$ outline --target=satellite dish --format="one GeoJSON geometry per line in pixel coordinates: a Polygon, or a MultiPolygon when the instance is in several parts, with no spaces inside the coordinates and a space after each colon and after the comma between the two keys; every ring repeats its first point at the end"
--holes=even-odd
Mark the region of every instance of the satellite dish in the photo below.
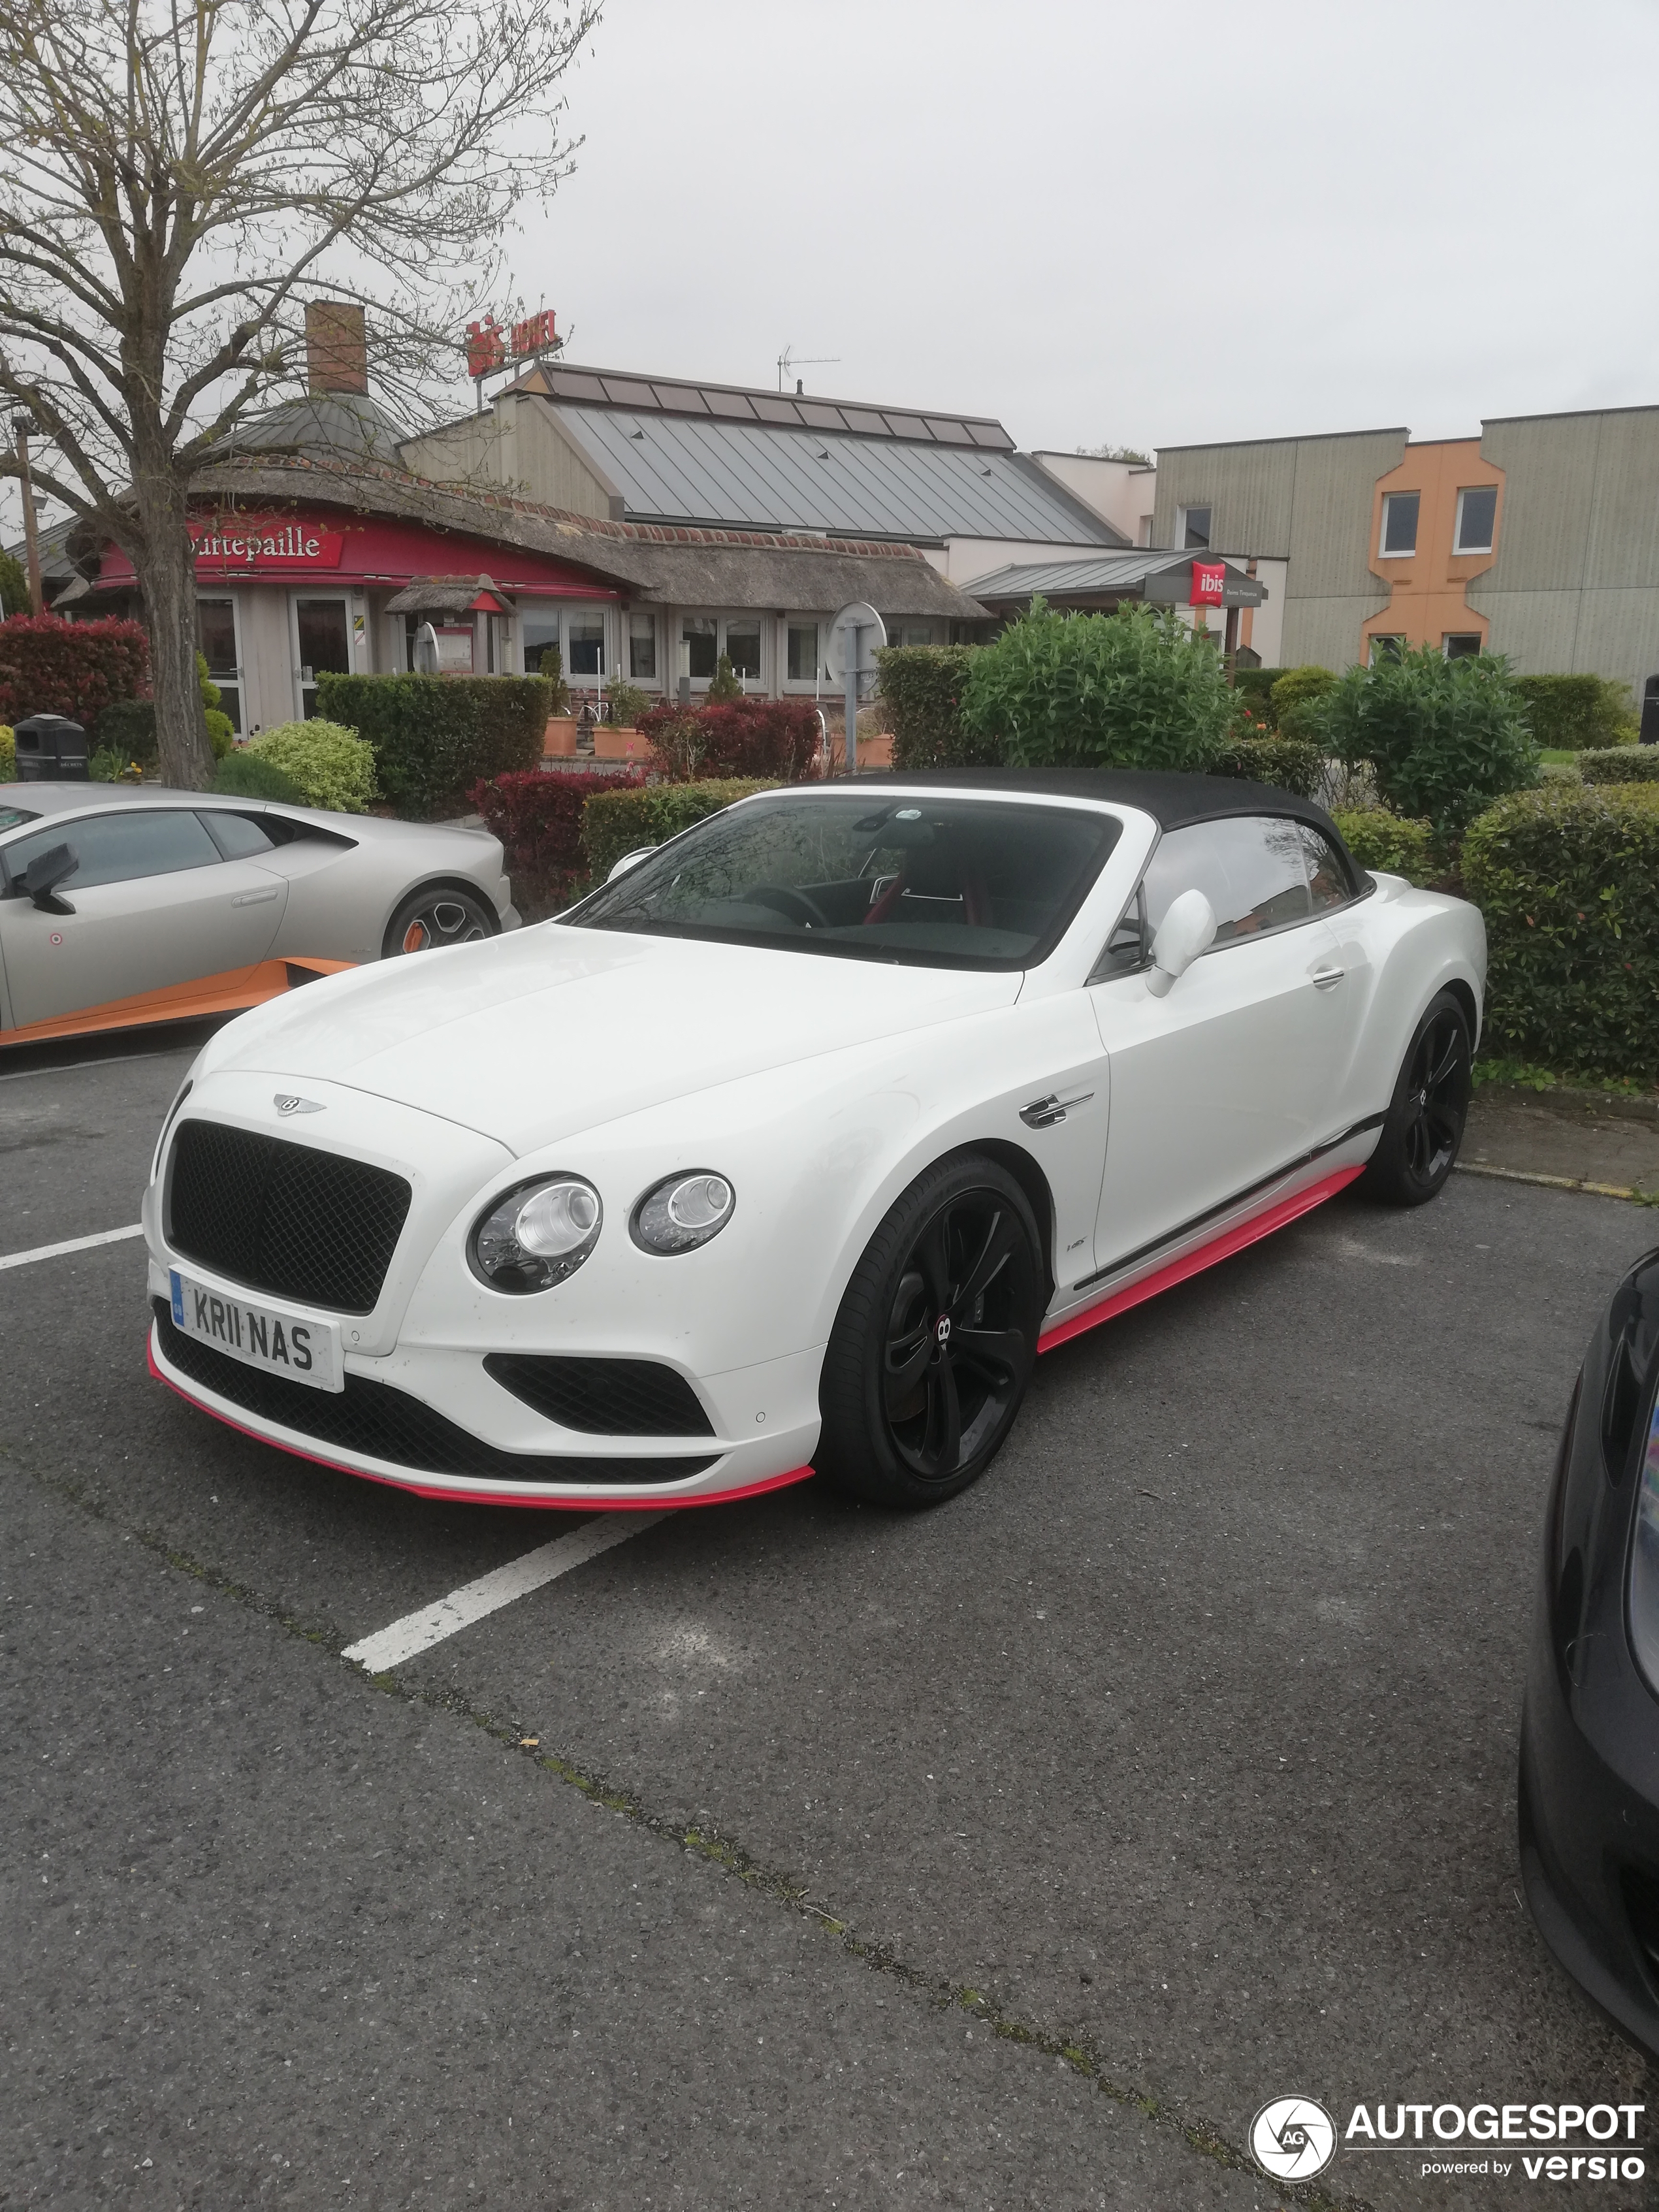
{"type": "Polygon", "coordinates": [[[860,696],[866,696],[874,688],[878,673],[875,653],[887,644],[887,636],[883,619],[872,605],[860,602],[844,606],[830,619],[825,657],[832,679],[842,684],[855,674],[860,696]]]}
{"type": "Polygon", "coordinates": [[[415,672],[425,675],[436,675],[439,672],[439,651],[435,629],[430,622],[420,623],[416,633],[412,656],[415,672]]]}

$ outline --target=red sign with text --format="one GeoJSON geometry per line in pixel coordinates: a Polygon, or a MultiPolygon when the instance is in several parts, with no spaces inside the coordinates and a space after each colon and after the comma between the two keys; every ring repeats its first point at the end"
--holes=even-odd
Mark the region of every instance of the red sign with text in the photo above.
{"type": "Polygon", "coordinates": [[[344,544],[343,533],[322,530],[293,518],[246,518],[190,526],[198,567],[260,571],[339,568],[344,544]]]}
{"type": "Polygon", "coordinates": [[[1195,606],[1220,606],[1224,605],[1226,568],[1224,562],[1205,562],[1195,561],[1192,564],[1192,581],[1189,604],[1195,606]]]}
{"type": "Polygon", "coordinates": [[[555,310],[544,309],[513,325],[509,332],[500,327],[492,315],[466,325],[465,347],[469,374],[477,379],[505,366],[507,361],[528,358],[557,347],[555,310]]]}

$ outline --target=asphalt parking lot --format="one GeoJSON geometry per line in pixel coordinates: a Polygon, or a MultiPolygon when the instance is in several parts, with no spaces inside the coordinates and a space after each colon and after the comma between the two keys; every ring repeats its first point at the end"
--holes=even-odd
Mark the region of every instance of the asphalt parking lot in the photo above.
{"type": "MultiPolygon", "coordinates": [[[[1433,1206],[1399,1216],[1348,1198],[1044,1359],[1015,1438],[983,1484],[933,1516],[896,1519],[804,1486],[661,1519],[375,1677],[343,1652],[583,1523],[579,1517],[434,1505],[287,1457],[205,1419],[148,1377],[142,1242],[131,1238],[0,1270],[0,1485],[3,1485],[5,1987],[0,2205],[604,2207],[1253,2207],[1290,2203],[1242,2155],[1252,2115],[1275,2094],[1317,2096],[1343,2121],[1357,2102],[1642,2101],[1659,2148],[1659,2081],[1554,1968],[1522,1905],[1514,1840],[1515,1741],[1542,1496],[1582,1342],[1615,1276],[1659,1236],[1650,1212],[1613,1200],[1461,1175],[1433,1206]]],[[[173,1035],[0,1064],[1,1247],[14,1254],[132,1224],[160,1118],[195,1048],[173,1035]]],[[[1316,2201],[1382,2207],[1538,2202],[1523,2179],[1424,2177],[1412,2152],[1345,2148],[1316,2201]]],[[[1547,2199],[1620,2207],[1656,2201],[1650,2183],[1545,2189],[1547,2199]]]]}

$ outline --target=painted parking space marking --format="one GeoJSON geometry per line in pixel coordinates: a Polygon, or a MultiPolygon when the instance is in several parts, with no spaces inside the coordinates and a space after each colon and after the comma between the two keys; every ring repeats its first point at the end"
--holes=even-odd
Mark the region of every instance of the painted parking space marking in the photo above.
{"type": "Polygon", "coordinates": [[[72,1060],[0,1073],[0,1082],[37,1079],[42,1076],[76,1073],[83,1068],[143,1061],[169,1056],[187,1048],[168,1047],[146,1053],[106,1055],[93,1059],[72,1060]]]}
{"type": "Polygon", "coordinates": [[[481,1619],[523,1597],[666,1517],[663,1511],[629,1512],[601,1513],[575,1531],[538,1547],[349,1647],[341,1656],[375,1674],[386,1672],[481,1619]]]}
{"type": "Polygon", "coordinates": [[[14,1268],[69,1254],[140,1237],[143,1233],[141,1223],[50,1244],[19,1252],[0,1255],[0,1270],[14,1268]]]}

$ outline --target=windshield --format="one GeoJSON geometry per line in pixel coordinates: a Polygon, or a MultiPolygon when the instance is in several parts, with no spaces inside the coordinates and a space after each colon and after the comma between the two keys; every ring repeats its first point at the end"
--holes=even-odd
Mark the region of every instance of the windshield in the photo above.
{"type": "Polygon", "coordinates": [[[1018,804],[823,792],[783,792],[711,817],[562,917],[570,926],[688,936],[893,962],[991,969],[1023,968],[1045,957],[1070,921],[1121,832],[1119,821],[1105,814],[1018,804]]]}
{"type": "Polygon", "coordinates": [[[0,833],[39,817],[34,811],[0,803],[0,833]]]}

